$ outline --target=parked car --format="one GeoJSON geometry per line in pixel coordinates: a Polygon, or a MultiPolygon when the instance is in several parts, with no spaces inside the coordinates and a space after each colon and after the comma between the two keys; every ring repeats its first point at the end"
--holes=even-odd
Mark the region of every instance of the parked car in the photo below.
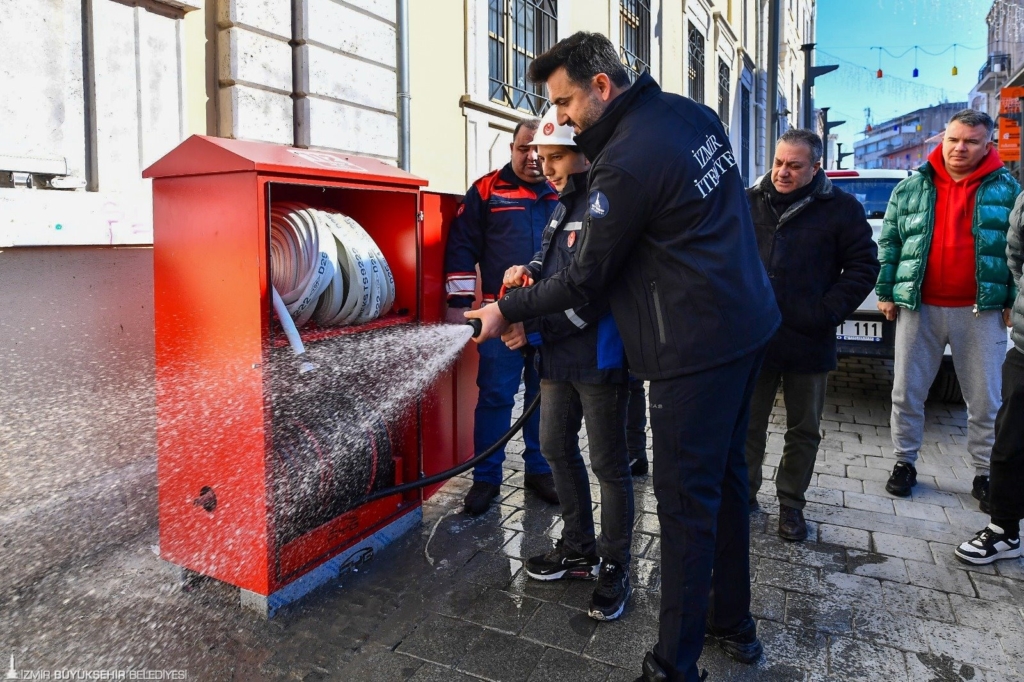
{"type": "MultiPolygon", "coordinates": [[[[869,357],[890,359],[894,358],[895,322],[888,322],[877,308],[877,297],[873,290],[855,312],[836,329],[839,357],[869,357]]],[[[880,235],[887,205],[892,192],[898,183],[910,175],[910,170],[830,170],[825,172],[836,187],[856,197],[863,205],[876,242],[880,235]]],[[[945,402],[962,402],[962,392],[956,376],[948,346],[946,354],[929,394],[930,399],[945,402]]]]}

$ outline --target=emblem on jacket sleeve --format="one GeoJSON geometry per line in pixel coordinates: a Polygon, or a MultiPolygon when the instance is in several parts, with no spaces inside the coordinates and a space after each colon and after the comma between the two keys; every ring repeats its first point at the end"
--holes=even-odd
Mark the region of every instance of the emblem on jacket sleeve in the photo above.
{"type": "Polygon", "coordinates": [[[568,248],[572,248],[575,243],[576,239],[577,231],[573,231],[568,234],[567,242],[568,248]]]}
{"type": "Polygon", "coordinates": [[[591,215],[596,219],[605,217],[609,209],[609,203],[607,198],[600,190],[596,190],[590,193],[588,200],[588,208],[591,215]]]}

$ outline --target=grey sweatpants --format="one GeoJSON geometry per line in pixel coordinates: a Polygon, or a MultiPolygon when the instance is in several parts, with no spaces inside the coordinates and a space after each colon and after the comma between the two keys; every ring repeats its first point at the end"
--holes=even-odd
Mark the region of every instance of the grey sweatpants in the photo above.
{"type": "Polygon", "coordinates": [[[975,316],[972,307],[943,307],[922,305],[919,311],[898,308],[895,342],[894,383],[892,395],[891,432],[896,457],[900,461],[912,464],[916,462],[922,442],[924,423],[924,403],[941,363],[946,345],[950,346],[953,361],[967,406],[968,420],[968,448],[977,474],[988,476],[994,435],[994,421],[1001,402],[1001,365],[1007,350],[1007,335],[1000,311],[985,311],[975,316]]]}

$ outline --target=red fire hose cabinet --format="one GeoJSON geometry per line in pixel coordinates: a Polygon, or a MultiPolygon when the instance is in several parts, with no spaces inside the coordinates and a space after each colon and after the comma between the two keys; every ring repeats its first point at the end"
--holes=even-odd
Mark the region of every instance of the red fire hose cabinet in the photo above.
{"type": "MultiPolygon", "coordinates": [[[[161,557],[172,564],[240,587],[242,604],[272,617],[275,610],[359,563],[421,520],[421,498],[437,488],[408,492],[360,505],[361,496],[449,468],[472,457],[472,413],[476,400],[476,352],[472,345],[399,417],[392,416],[349,453],[314,452],[333,465],[318,474],[316,499],[295,496],[303,488],[290,479],[304,466],[299,443],[308,427],[280,416],[295,413],[280,378],[294,371],[295,358],[272,310],[270,242],[271,206],[309,206],[351,217],[372,237],[394,275],[394,301],[389,313],[364,324],[299,329],[306,349],[381,328],[441,321],[444,308],[443,252],[447,226],[457,207],[455,197],[424,192],[425,181],[372,158],[194,135],[144,172],[153,182],[159,530],[161,557]]],[[[344,387],[333,387],[323,400],[343,399],[344,387]]]]}

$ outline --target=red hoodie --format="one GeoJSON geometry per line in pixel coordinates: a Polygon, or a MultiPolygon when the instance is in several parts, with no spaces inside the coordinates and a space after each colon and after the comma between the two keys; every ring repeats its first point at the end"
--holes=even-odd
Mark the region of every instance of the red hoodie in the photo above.
{"type": "Polygon", "coordinates": [[[980,165],[971,175],[958,181],[952,179],[945,168],[941,142],[929,156],[937,192],[935,205],[933,234],[922,287],[922,303],[929,305],[947,307],[961,307],[975,305],[977,294],[975,246],[972,230],[976,192],[984,177],[1004,166],[996,149],[992,148],[980,165]]]}

